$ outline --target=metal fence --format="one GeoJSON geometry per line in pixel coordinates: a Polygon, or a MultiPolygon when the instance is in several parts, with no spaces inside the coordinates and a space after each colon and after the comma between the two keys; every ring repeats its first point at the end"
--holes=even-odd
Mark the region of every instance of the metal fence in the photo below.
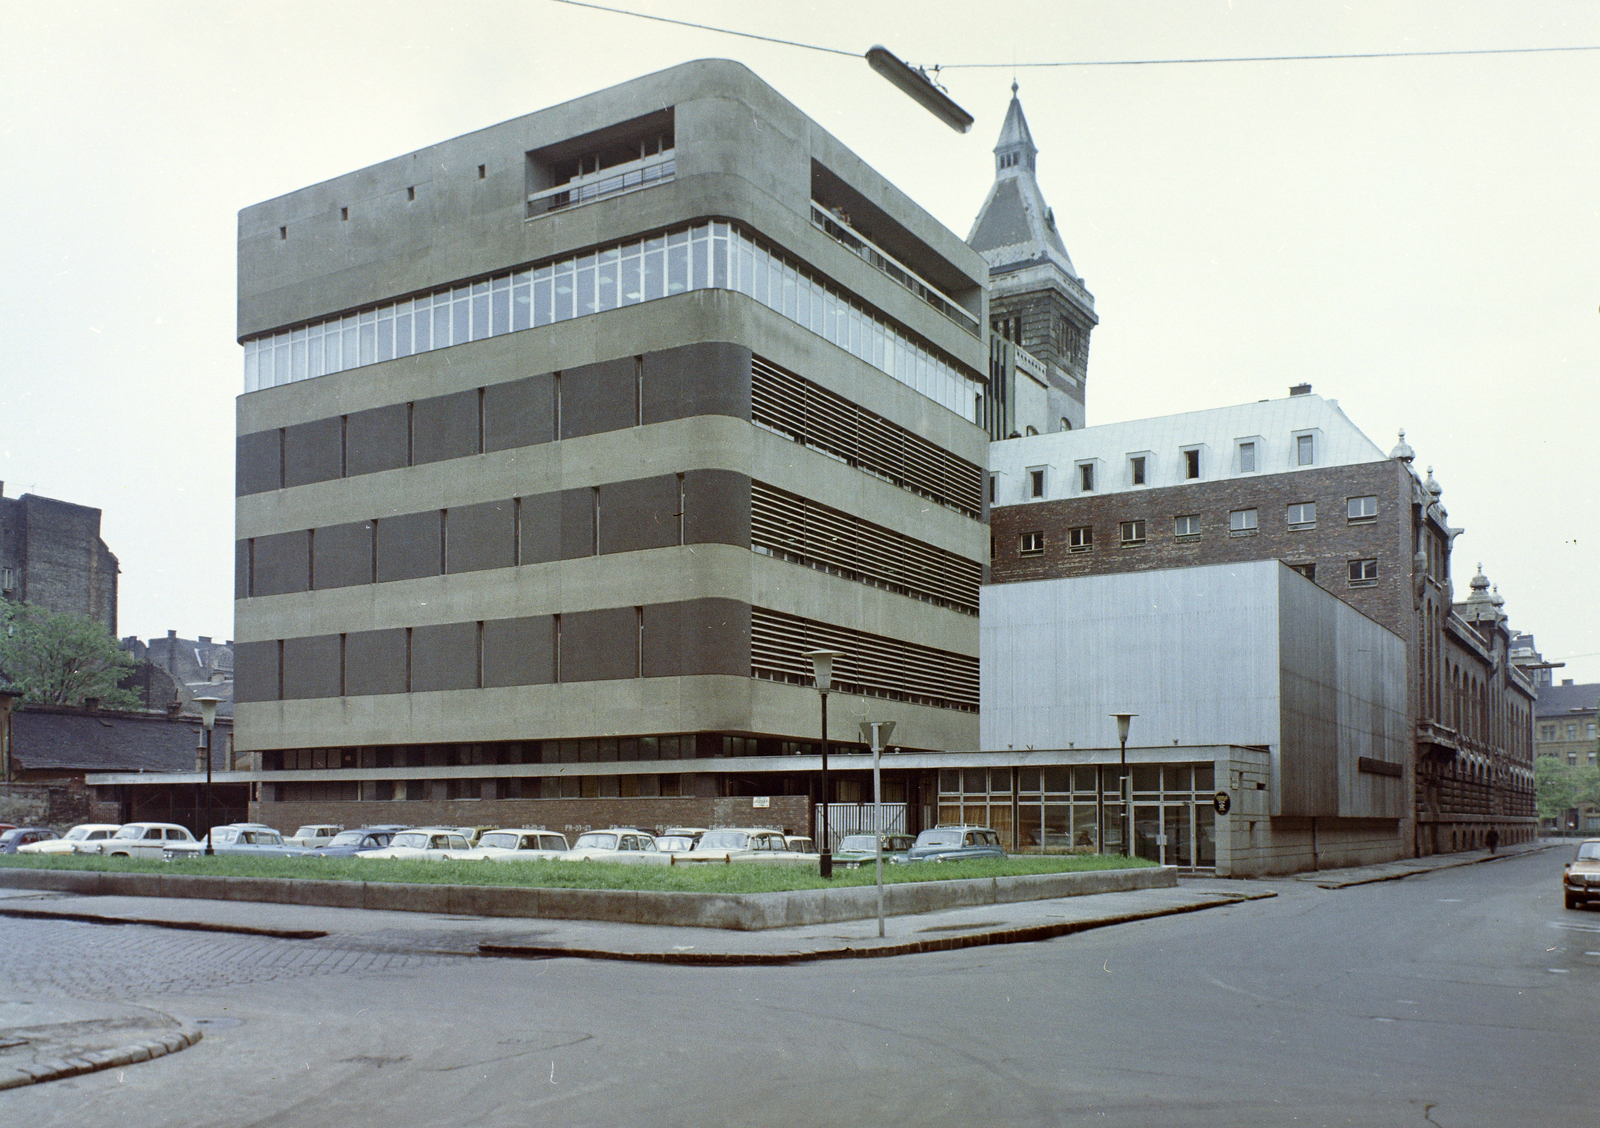
{"type": "MultiPolygon", "coordinates": [[[[907,819],[907,804],[846,804],[836,803],[827,805],[830,851],[838,848],[840,840],[847,835],[881,833],[906,833],[907,819]]],[[[821,833],[823,808],[819,803],[815,810],[815,824],[819,838],[821,833]]]]}

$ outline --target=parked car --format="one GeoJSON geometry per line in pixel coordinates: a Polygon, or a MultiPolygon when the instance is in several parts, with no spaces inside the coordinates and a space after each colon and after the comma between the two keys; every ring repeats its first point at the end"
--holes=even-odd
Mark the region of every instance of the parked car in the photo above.
{"type": "Polygon", "coordinates": [[[191,832],[181,825],[156,822],[134,822],[122,826],[109,838],[99,842],[101,854],[110,857],[130,857],[162,860],[169,844],[196,841],[191,832]]]}
{"type": "Polygon", "coordinates": [[[64,835],[21,845],[17,849],[18,854],[36,854],[55,855],[81,853],[98,854],[100,842],[112,836],[119,828],[121,824],[80,824],[69,829],[64,835]]]}
{"type": "Polygon", "coordinates": [[[707,832],[707,828],[683,826],[664,827],[656,836],[658,840],[662,837],[687,837],[696,843],[707,832]]]}
{"type": "MultiPolygon", "coordinates": [[[[864,862],[874,862],[877,856],[877,849],[874,834],[845,835],[841,840],[839,849],[833,852],[833,859],[836,865],[856,866],[864,862]]],[[[915,843],[915,837],[905,834],[883,834],[882,839],[882,849],[885,860],[892,860],[893,855],[906,853],[915,843]]]]}
{"type": "Polygon", "coordinates": [[[808,836],[794,835],[786,835],[785,839],[789,849],[797,853],[810,854],[818,853],[812,838],[808,836]]]}
{"type": "Polygon", "coordinates": [[[310,848],[289,844],[275,829],[258,824],[230,824],[212,828],[207,836],[198,841],[169,843],[163,853],[168,860],[193,858],[205,854],[207,839],[212,843],[212,853],[216,855],[265,857],[300,857],[311,856],[313,852],[310,848]]]}
{"type": "Polygon", "coordinates": [[[41,827],[19,827],[0,832],[0,854],[15,854],[21,846],[58,839],[59,835],[55,830],[41,827]]]}
{"type": "Polygon", "coordinates": [[[697,840],[694,836],[674,834],[665,834],[654,837],[659,852],[670,854],[681,854],[692,850],[697,840]]]}
{"type": "Polygon", "coordinates": [[[362,851],[380,849],[389,846],[394,833],[410,828],[396,825],[381,825],[342,831],[331,839],[328,843],[313,850],[314,856],[323,857],[351,856],[362,851]]]}
{"type": "Polygon", "coordinates": [[[366,860],[404,859],[409,860],[457,860],[470,852],[472,848],[465,835],[456,829],[435,827],[412,829],[395,833],[387,847],[356,853],[356,857],[366,860]]]}
{"type": "Polygon", "coordinates": [[[562,861],[604,861],[626,863],[664,863],[674,855],[663,854],[658,850],[653,836],[635,828],[612,828],[608,830],[586,832],[579,835],[571,850],[562,856],[562,861]]]}
{"type": "Polygon", "coordinates": [[[1573,860],[1564,866],[1562,880],[1566,909],[1573,909],[1600,902],[1600,838],[1583,840],[1578,846],[1573,860]]]}
{"type": "Polygon", "coordinates": [[[781,831],[764,828],[722,828],[708,831],[692,851],[672,856],[674,864],[729,862],[785,862],[814,861],[818,855],[798,852],[790,849],[786,837],[781,831]]]}
{"type": "Polygon", "coordinates": [[[1006,854],[1001,844],[998,833],[990,827],[964,826],[941,826],[919,833],[914,843],[904,854],[895,856],[894,861],[898,863],[925,861],[938,862],[984,857],[1006,858],[1006,854]]]}
{"type": "Polygon", "coordinates": [[[565,854],[571,846],[563,834],[536,828],[502,829],[483,831],[468,858],[498,861],[519,861],[550,860],[565,854]]]}
{"type": "Polygon", "coordinates": [[[293,835],[286,838],[287,844],[305,847],[309,849],[327,845],[345,828],[341,825],[331,824],[313,824],[299,827],[293,835]]]}

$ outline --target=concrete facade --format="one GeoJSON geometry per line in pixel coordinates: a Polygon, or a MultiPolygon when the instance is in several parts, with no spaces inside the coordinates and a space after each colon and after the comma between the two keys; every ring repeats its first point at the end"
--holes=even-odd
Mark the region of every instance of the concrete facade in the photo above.
{"type": "Polygon", "coordinates": [[[35,604],[54,612],[78,615],[103,624],[112,635],[116,634],[119,563],[100,536],[100,509],[27,494],[17,498],[6,498],[0,482],[0,598],[35,604]]]}
{"type": "Polygon", "coordinates": [[[286,822],[289,802],[359,802],[340,822],[412,821],[383,770],[402,765],[433,794],[519,804],[496,817],[539,824],[551,799],[813,794],[816,780],[787,756],[815,752],[817,705],[805,649],[840,648],[831,739],[854,743],[860,713],[895,718],[908,748],[970,747],[977,742],[977,590],[985,548],[982,508],[985,264],[978,255],[740,65],[706,60],[662,72],[247,208],[239,216],[239,332],[253,367],[261,339],[288,341],[278,369],[252,367],[254,387],[238,400],[237,746],[256,755],[257,818],[286,822]],[[455,285],[457,334],[480,291],[486,312],[506,277],[574,256],[579,278],[594,251],[604,295],[609,248],[652,239],[685,231],[772,290],[758,299],[730,278],[630,305],[627,288],[590,312],[542,324],[358,365],[306,378],[299,327],[348,316],[353,342],[422,292],[437,310],[455,285]],[[861,336],[850,336],[794,312],[796,280],[861,336]],[[652,151],[606,179],[606,154],[635,142],[652,151]],[[310,765],[313,752],[369,776],[336,781],[310,765]],[[817,216],[848,213],[850,237],[817,216]],[[707,761],[662,773],[670,757],[707,761]],[[903,367],[909,347],[929,375],[903,367]],[[725,756],[760,768],[722,771],[725,756]]]}

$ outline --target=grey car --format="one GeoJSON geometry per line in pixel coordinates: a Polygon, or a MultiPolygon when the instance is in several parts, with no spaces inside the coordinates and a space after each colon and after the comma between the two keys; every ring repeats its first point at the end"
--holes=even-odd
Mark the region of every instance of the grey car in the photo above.
{"type": "MultiPolygon", "coordinates": [[[[312,849],[286,843],[277,830],[257,824],[233,824],[212,828],[209,835],[213,854],[222,855],[268,857],[299,857],[312,856],[312,849]]],[[[205,854],[205,839],[187,843],[168,843],[164,854],[168,860],[196,857],[205,854]]]]}
{"type": "Polygon", "coordinates": [[[990,827],[964,826],[941,826],[919,833],[913,845],[904,854],[895,856],[895,862],[910,862],[925,861],[938,862],[986,857],[1005,858],[1006,854],[997,832],[990,827]]]}

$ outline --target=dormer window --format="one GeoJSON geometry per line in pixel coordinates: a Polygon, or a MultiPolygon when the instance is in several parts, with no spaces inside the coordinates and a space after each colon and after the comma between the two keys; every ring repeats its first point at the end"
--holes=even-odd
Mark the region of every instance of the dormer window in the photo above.
{"type": "Polygon", "coordinates": [[[1256,444],[1252,441],[1240,442],[1238,449],[1239,457],[1239,473],[1256,473],[1257,463],[1256,459],[1257,451],[1256,444]]]}
{"type": "Polygon", "coordinates": [[[1201,475],[1201,451],[1197,448],[1182,450],[1184,479],[1189,480],[1198,480],[1201,475]]]}

